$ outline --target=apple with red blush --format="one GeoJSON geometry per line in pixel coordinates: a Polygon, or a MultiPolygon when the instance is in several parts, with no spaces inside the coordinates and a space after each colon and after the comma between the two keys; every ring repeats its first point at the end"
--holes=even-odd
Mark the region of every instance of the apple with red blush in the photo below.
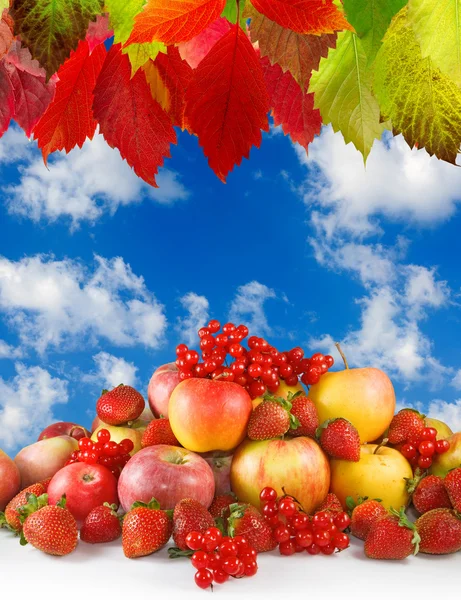
{"type": "Polygon", "coordinates": [[[174,389],[180,382],[179,371],[175,363],[173,362],[161,366],[153,373],[148,386],[148,402],[153,415],[157,418],[161,416],[168,417],[168,410],[170,397],[174,389]]]}
{"type": "Polygon", "coordinates": [[[20,472],[16,464],[5,452],[0,449],[0,512],[4,510],[6,506],[10,501],[19,491],[21,487],[21,479],[20,472]]]}
{"type": "Polygon", "coordinates": [[[89,431],[84,427],[72,422],[58,422],[50,425],[45,428],[40,434],[37,441],[54,437],[65,435],[73,438],[78,440],[84,437],[89,437],[90,435],[89,431]]]}

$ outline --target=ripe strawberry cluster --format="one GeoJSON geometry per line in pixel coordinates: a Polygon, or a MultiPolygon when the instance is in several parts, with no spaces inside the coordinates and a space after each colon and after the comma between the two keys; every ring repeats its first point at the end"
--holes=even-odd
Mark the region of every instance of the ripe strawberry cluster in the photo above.
{"type": "Polygon", "coordinates": [[[220,321],[210,320],[207,326],[201,328],[198,332],[201,357],[197,351],[189,349],[187,345],[179,344],[176,349],[177,358],[176,363],[182,380],[193,377],[208,378],[224,378],[228,381],[232,381],[246,388],[252,398],[264,395],[268,390],[271,394],[276,392],[282,379],[289,386],[295,386],[300,380],[306,385],[316,384],[322,375],[334,365],[334,359],[330,356],[317,353],[308,358],[300,347],[296,347],[286,352],[281,352],[267,342],[264,338],[254,336],[248,337],[247,348],[241,344],[249,333],[248,327],[242,324],[237,326],[232,323],[227,323],[221,327],[220,321]],[[233,362],[226,363],[227,358],[233,362]]]}
{"type": "Polygon", "coordinates": [[[196,585],[203,589],[212,587],[213,583],[223,584],[231,577],[236,578],[249,577],[255,575],[258,569],[256,551],[243,536],[228,537],[223,535],[217,527],[211,527],[204,532],[192,531],[185,537],[188,548],[194,552],[191,557],[191,564],[196,569],[195,578],[196,585]]]}
{"type": "Polygon", "coordinates": [[[274,538],[278,545],[280,554],[287,556],[306,551],[310,555],[322,554],[327,555],[333,554],[336,550],[341,551],[346,549],[349,545],[349,536],[344,532],[349,526],[351,521],[349,515],[345,512],[339,512],[335,514],[327,510],[318,511],[311,517],[302,510],[298,502],[287,494],[278,500],[276,491],[272,488],[266,487],[261,491],[260,496],[262,507],[262,512],[273,531],[274,538]]]}
{"type": "Polygon", "coordinates": [[[84,462],[88,464],[100,464],[107,467],[117,479],[120,475],[121,471],[131,457],[129,453],[133,450],[134,446],[133,441],[127,438],[118,443],[111,440],[110,432],[106,429],[101,429],[97,434],[97,442],[93,442],[90,438],[86,437],[81,438],[78,442],[79,450],[73,452],[66,464],[66,465],[78,462],[84,462]]]}
{"type": "Polygon", "coordinates": [[[430,427],[425,427],[419,436],[408,441],[401,447],[400,451],[410,463],[414,467],[418,467],[422,469],[428,469],[432,464],[433,458],[435,454],[442,454],[448,451],[450,447],[449,443],[446,439],[437,440],[437,429],[430,427]]]}

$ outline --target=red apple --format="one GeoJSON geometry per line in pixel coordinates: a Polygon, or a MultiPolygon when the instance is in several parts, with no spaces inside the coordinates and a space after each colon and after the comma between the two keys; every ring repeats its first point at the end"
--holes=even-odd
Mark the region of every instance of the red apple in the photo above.
{"type": "Polygon", "coordinates": [[[83,437],[89,437],[90,435],[87,429],[75,423],[69,422],[59,422],[52,424],[45,428],[38,437],[38,441],[49,438],[65,435],[72,437],[77,440],[81,439],[83,437]]]}
{"type": "Polygon", "coordinates": [[[253,407],[251,399],[247,391],[241,386],[235,383],[218,380],[191,378],[181,382],[174,390],[171,396],[169,406],[169,418],[171,427],[179,443],[186,448],[195,452],[230,451],[237,447],[245,438],[247,426],[253,407]]]}
{"type": "Polygon", "coordinates": [[[259,494],[264,487],[269,486],[274,488],[279,496],[283,494],[282,487],[289,494],[297,498],[306,512],[310,513],[322,503],[328,493],[330,482],[330,469],[328,460],[320,447],[313,439],[306,437],[297,437],[284,439],[274,439],[262,441],[253,441],[247,440],[240,445],[234,455],[231,467],[231,483],[232,489],[240,501],[253,504],[256,508],[260,506],[259,494]]]}
{"type": "Polygon", "coordinates": [[[215,486],[215,496],[227,494],[231,491],[230,478],[230,472],[233,455],[232,453],[214,452],[206,453],[201,455],[210,466],[214,474],[215,486]]]}
{"type": "Polygon", "coordinates": [[[118,504],[117,481],[113,474],[104,466],[97,464],[91,465],[79,462],[65,466],[54,475],[49,484],[47,492],[49,504],[56,504],[65,493],[66,497],[66,506],[76,519],[79,529],[92,509],[105,503],[118,504]]]}
{"type": "Polygon", "coordinates": [[[214,496],[215,486],[212,469],[203,458],[192,452],[180,447],[165,445],[157,445],[145,448],[133,456],[121,472],[118,485],[118,493],[123,510],[128,511],[135,501],[149,502],[152,498],[156,498],[163,509],[173,509],[180,500],[186,498],[194,498],[208,508],[214,496]]]}
{"type": "Polygon", "coordinates": [[[4,452],[0,448],[0,511],[4,511],[5,507],[9,502],[21,489],[21,478],[19,470],[15,462],[4,452]]]}
{"type": "Polygon", "coordinates": [[[179,371],[175,363],[171,362],[160,367],[153,373],[148,386],[148,400],[151,410],[155,417],[163,416],[168,418],[168,410],[170,397],[173,390],[180,383],[179,375],[179,371]]]}
{"type": "Polygon", "coordinates": [[[73,451],[78,450],[78,442],[73,437],[65,436],[58,436],[39,441],[24,448],[17,454],[14,460],[21,474],[21,483],[22,489],[47,478],[51,477],[65,465],[73,451]]]}

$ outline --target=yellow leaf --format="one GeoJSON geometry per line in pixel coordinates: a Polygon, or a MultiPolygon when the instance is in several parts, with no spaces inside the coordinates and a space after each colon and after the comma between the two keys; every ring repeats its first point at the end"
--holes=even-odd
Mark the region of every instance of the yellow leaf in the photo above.
{"type": "Polygon", "coordinates": [[[143,67],[143,69],[153,97],[162,107],[168,114],[171,104],[170,94],[161,77],[158,69],[153,60],[149,60],[143,67]]]}

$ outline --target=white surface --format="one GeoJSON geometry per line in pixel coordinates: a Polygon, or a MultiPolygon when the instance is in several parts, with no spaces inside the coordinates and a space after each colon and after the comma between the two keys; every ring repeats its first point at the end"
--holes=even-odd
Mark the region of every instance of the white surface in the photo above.
{"type": "MultiPolygon", "coordinates": [[[[412,600],[448,600],[460,598],[461,582],[461,553],[438,557],[420,554],[402,561],[377,561],[364,558],[362,543],[352,537],[352,546],[344,552],[330,556],[311,556],[306,553],[289,557],[281,557],[276,551],[258,556],[259,571],[253,578],[232,580],[221,586],[216,585],[212,598],[252,598],[252,600],[272,598],[291,600],[335,599],[340,600],[412,600]]],[[[172,598],[206,598],[212,591],[197,588],[193,580],[195,572],[188,559],[169,560],[166,549],[147,557],[130,560],[124,557],[120,540],[110,544],[90,545],[80,541],[75,552],[67,557],[56,558],[43,554],[30,546],[20,547],[18,538],[3,529],[0,534],[0,600],[43,597],[47,600],[107,600],[130,599],[168,600],[172,598]]]]}

